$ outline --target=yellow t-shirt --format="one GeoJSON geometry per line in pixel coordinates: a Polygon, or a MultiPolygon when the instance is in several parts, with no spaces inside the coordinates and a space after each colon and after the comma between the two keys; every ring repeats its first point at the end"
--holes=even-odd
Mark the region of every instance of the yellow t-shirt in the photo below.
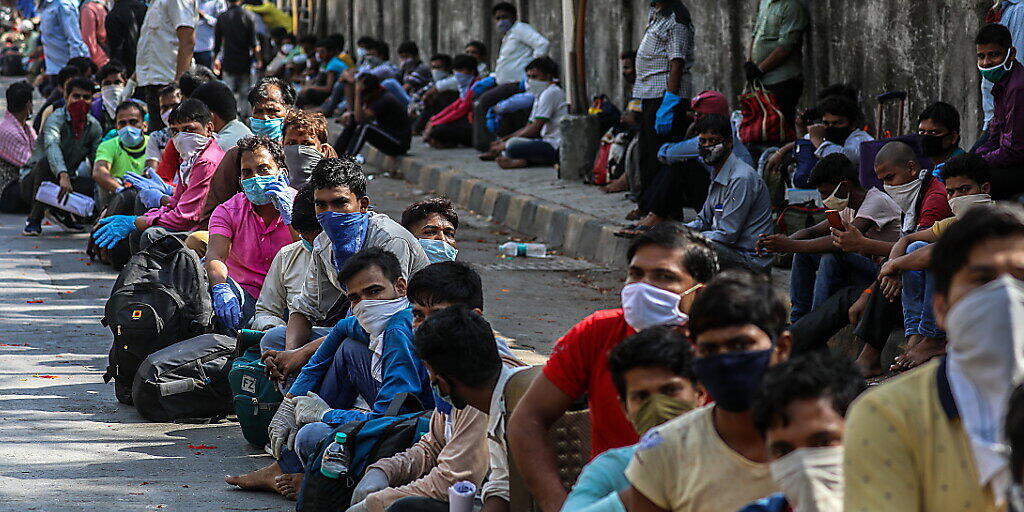
{"type": "Polygon", "coordinates": [[[947,228],[957,221],[957,217],[949,217],[935,222],[931,228],[932,234],[937,237],[941,237],[947,228]]]}
{"type": "Polygon", "coordinates": [[[995,506],[991,489],[979,487],[975,462],[959,418],[950,419],[939,401],[937,371],[945,366],[934,360],[866,393],[853,404],[847,416],[844,440],[845,512],[966,512],[982,512],[1006,510],[995,506]]]}
{"type": "Polygon", "coordinates": [[[713,423],[713,405],[708,405],[672,420],[650,431],[640,442],[635,455],[627,469],[626,475],[632,486],[659,507],[673,511],[710,512],[737,511],[752,501],[779,492],[771,477],[768,464],[752,462],[728,447],[715,430],[713,423]]]}

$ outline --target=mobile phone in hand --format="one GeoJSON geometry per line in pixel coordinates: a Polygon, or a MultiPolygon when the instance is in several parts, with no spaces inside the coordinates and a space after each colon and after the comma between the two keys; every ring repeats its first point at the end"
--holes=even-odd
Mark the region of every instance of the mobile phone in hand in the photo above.
{"type": "Polygon", "coordinates": [[[841,231],[845,231],[845,227],[838,210],[826,210],[825,215],[830,227],[841,231]]]}

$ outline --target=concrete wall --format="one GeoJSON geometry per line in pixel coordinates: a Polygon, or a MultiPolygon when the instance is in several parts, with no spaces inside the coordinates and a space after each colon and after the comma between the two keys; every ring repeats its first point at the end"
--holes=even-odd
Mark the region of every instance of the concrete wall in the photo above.
{"type": "MultiPolygon", "coordinates": [[[[966,139],[973,140],[975,128],[980,125],[977,72],[974,64],[973,37],[991,0],[806,0],[812,22],[804,50],[807,83],[803,104],[810,105],[818,89],[839,80],[859,86],[869,119],[873,123],[874,95],[899,88],[911,92],[907,121],[916,120],[916,113],[933,100],[945,100],[961,110],[966,139]]],[[[459,53],[470,39],[487,41],[493,62],[499,42],[490,20],[490,7],[495,0],[318,0],[316,32],[342,32],[353,48],[355,38],[365,34],[385,39],[394,51],[403,39],[417,40],[425,56],[435,52],[459,53]]],[[[717,88],[733,98],[742,90],[741,65],[745,57],[759,0],[685,0],[695,20],[697,59],[694,70],[697,90],[717,88]]],[[[589,0],[586,44],[588,95],[603,92],[621,100],[624,87],[618,71],[618,53],[636,48],[647,20],[648,2],[631,0],[589,0]]],[[[562,0],[515,0],[522,18],[552,40],[551,56],[560,61],[562,41],[562,0]]]]}

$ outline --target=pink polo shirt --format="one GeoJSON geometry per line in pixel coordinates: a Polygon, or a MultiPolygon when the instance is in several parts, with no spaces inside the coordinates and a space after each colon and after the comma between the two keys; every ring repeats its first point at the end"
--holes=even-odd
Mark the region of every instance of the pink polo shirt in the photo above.
{"type": "Polygon", "coordinates": [[[220,162],[224,156],[224,151],[212,139],[187,172],[177,171],[177,183],[168,205],[151,209],[144,215],[152,225],[164,227],[172,231],[192,231],[198,228],[202,221],[202,215],[210,185],[211,180],[220,162]]]}
{"type": "Polygon", "coordinates": [[[294,241],[289,229],[278,215],[268,226],[255,211],[252,204],[243,193],[239,193],[215,208],[210,217],[209,226],[210,235],[219,234],[231,239],[231,245],[226,262],[229,276],[254,298],[258,298],[268,271],[274,258],[280,249],[294,241]]]}

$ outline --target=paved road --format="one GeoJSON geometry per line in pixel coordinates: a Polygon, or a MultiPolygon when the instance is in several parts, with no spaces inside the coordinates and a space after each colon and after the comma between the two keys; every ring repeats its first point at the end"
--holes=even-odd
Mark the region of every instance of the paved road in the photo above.
{"type": "MultiPolygon", "coordinates": [[[[85,235],[56,234],[56,228],[44,226],[47,236],[36,238],[19,237],[24,217],[0,214],[0,324],[0,501],[1,511],[181,510],[186,511],[257,510],[290,510],[292,505],[275,496],[235,491],[221,481],[224,474],[249,471],[267,464],[270,457],[242,442],[236,423],[210,425],[149,423],[114,399],[112,386],[101,383],[112,336],[98,322],[115,275],[110,269],[89,262],[84,252],[85,235]],[[188,445],[205,445],[217,448],[199,451],[188,445]]],[[[496,257],[496,246],[513,235],[478,217],[463,213],[459,258],[480,266],[485,284],[486,313],[498,330],[517,339],[522,347],[548,354],[553,340],[590,311],[615,305],[622,270],[510,270],[538,264],[552,268],[586,268],[587,264],[562,258],[547,260],[504,260],[496,257]]],[[[381,177],[370,182],[370,193],[378,209],[394,216],[422,194],[402,182],[381,177]]]]}

